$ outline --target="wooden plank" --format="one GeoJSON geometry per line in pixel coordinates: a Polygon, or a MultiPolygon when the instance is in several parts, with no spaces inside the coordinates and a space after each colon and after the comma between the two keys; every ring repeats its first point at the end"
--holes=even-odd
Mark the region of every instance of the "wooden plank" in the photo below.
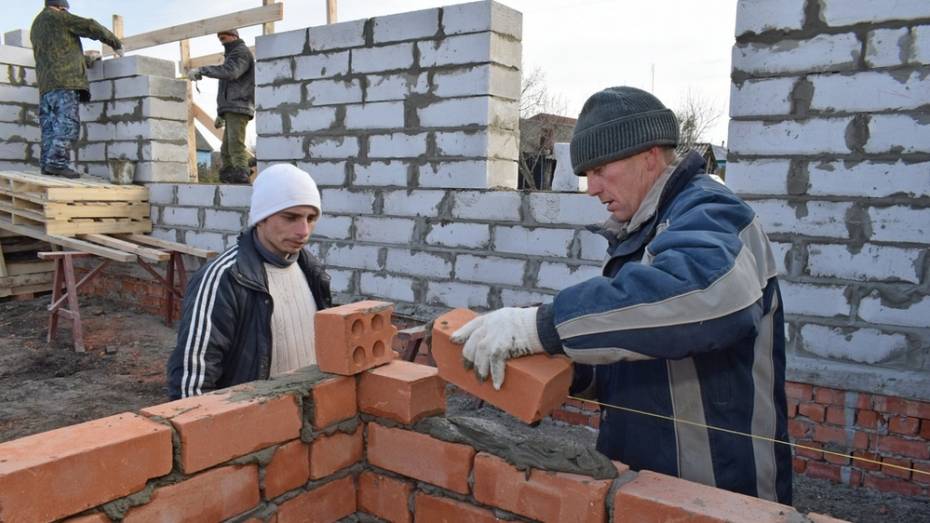
{"type": "Polygon", "coordinates": [[[27,243],[21,243],[10,245],[2,245],[2,253],[6,255],[33,252],[42,250],[46,250],[49,248],[48,243],[31,240],[27,243]]]}
{"type": "MultiPolygon", "coordinates": [[[[193,105],[194,105],[193,82],[185,82],[186,88],[187,130],[188,162],[188,175],[190,180],[195,183],[197,182],[199,177],[197,159],[196,138],[195,115],[193,105]]],[[[181,72],[185,73],[190,70],[190,40],[181,40],[180,45],[181,67],[181,72]]]]}
{"type": "Polygon", "coordinates": [[[333,24],[337,22],[337,0],[327,0],[327,24],[333,24]]]}
{"type": "Polygon", "coordinates": [[[148,200],[148,188],[141,186],[108,186],[99,188],[86,187],[48,188],[46,195],[46,200],[51,202],[109,201],[122,201],[131,202],[148,200]]]}
{"type": "Polygon", "coordinates": [[[215,119],[211,118],[205,110],[194,102],[192,105],[195,118],[216,137],[221,140],[224,140],[223,132],[215,127],[215,119]]]}
{"type": "Polygon", "coordinates": [[[170,253],[159,250],[143,247],[133,243],[106,235],[95,234],[91,235],[83,235],[79,236],[80,239],[85,240],[108,247],[135,254],[144,259],[155,262],[162,262],[170,260],[170,253]]]}
{"type": "MultiPolygon", "coordinates": [[[[112,30],[113,34],[122,40],[124,36],[124,20],[122,16],[115,14],[112,17],[112,30]]],[[[110,55],[115,54],[111,48],[105,44],[103,45],[104,54],[110,55]]]]}
{"type": "Polygon", "coordinates": [[[111,203],[98,203],[76,204],[50,203],[45,206],[44,216],[50,220],[68,220],[74,218],[129,218],[139,220],[147,219],[150,215],[150,205],[146,203],[132,203],[115,202],[111,203]]]}
{"type": "MultiPolygon", "coordinates": [[[[215,53],[198,57],[193,57],[190,62],[190,68],[197,68],[214,65],[223,65],[226,54],[222,53],[215,53]]],[[[255,47],[250,45],[249,49],[254,57],[255,51],[255,47]]]]}
{"type": "MultiPolygon", "coordinates": [[[[268,35],[273,34],[275,30],[275,26],[274,22],[267,22],[262,25],[263,35],[268,35]]],[[[269,5],[274,4],[277,0],[263,0],[263,5],[269,5]]]]}
{"type": "Polygon", "coordinates": [[[33,238],[42,241],[49,241],[49,237],[42,228],[35,226],[22,225],[13,223],[6,217],[0,216],[0,228],[14,233],[18,235],[33,238]]]}
{"type": "Polygon", "coordinates": [[[79,239],[52,235],[48,235],[48,242],[64,247],[92,254],[119,262],[129,263],[137,260],[137,255],[102,246],[79,239]]]}
{"type": "Polygon", "coordinates": [[[0,277],[5,277],[8,275],[8,271],[5,260],[5,253],[2,244],[0,244],[0,277]]]}
{"type": "Polygon", "coordinates": [[[151,232],[152,228],[151,222],[147,220],[143,221],[130,221],[115,220],[111,221],[71,222],[51,222],[46,224],[46,231],[48,235],[69,236],[87,234],[118,234],[141,233],[151,232]]]}
{"type": "Polygon", "coordinates": [[[123,51],[132,51],[193,38],[215,34],[222,30],[235,29],[271,22],[283,20],[283,4],[273,4],[215,17],[191,22],[128,37],[123,39],[123,51]]]}
{"type": "Polygon", "coordinates": [[[8,276],[17,276],[40,273],[51,272],[54,270],[54,261],[30,261],[28,262],[16,262],[8,264],[7,270],[8,272],[8,276]]]}
{"type": "Polygon", "coordinates": [[[132,234],[125,237],[127,239],[134,242],[184,254],[207,259],[215,257],[217,254],[215,251],[205,250],[174,242],[163,240],[149,236],[136,234],[132,234]]]}

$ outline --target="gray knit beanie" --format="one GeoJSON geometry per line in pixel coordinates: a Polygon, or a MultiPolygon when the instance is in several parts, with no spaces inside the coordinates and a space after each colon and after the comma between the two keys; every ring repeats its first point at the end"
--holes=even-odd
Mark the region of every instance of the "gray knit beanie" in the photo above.
{"type": "Polygon", "coordinates": [[[61,7],[65,8],[70,9],[69,1],[65,0],[46,0],[45,3],[46,6],[61,7]]]}
{"type": "Polygon", "coordinates": [[[661,101],[648,92],[632,87],[623,86],[607,88],[593,95],[587,100],[578,118],[570,145],[571,158],[574,174],[584,176],[587,170],[618,160],[629,157],[655,146],[674,146],[678,144],[679,134],[679,125],[674,113],[663,105],[661,101]]]}

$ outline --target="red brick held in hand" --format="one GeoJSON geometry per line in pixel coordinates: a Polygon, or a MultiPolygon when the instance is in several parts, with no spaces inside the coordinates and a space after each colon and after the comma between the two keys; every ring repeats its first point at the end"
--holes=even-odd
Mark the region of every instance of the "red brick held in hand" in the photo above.
{"type": "Polygon", "coordinates": [[[441,377],[445,380],[507,412],[526,423],[532,423],[543,418],[561,405],[567,397],[572,378],[572,368],[569,358],[562,356],[535,355],[512,359],[507,362],[505,380],[501,390],[495,390],[489,379],[484,382],[479,381],[474,372],[463,367],[462,346],[451,341],[451,335],[462,326],[475,317],[476,313],[467,309],[456,309],[435,319],[432,340],[432,355],[436,362],[441,377]]]}
{"type": "Polygon", "coordinates": [[[527,480],[526,473],[514,467],[502,459],[487,453],[480,453],[475,457],[474,476],[474,496],[479,502],[490,505],[534,519],[546,522],[579,521],[604,521],[606,517],[606,499],[612,480],[597,480],[576,474],[556,473],[532,469],[527,480]]]}
{"type": "Polygon", "coordinates": [[[125,413],[6,442],[0,445],[0,521],[51,521],[75,514],[143,489],[147,480],[168,474],[172,468],[171,428],[131,413],[125,413]]]}
{"type": "Polygon", "coordinates": [[[315,315],[316,353],[318,367],[325,372],[349,376],[357,374],[374,367],[388,363],[394,359],[395,355],[392,349],[392,342],[397,330],[390,322],[394,308],[392,303],[373,301],[362,301],[320,311],[315,315]]]}
{"type": "Polygon", "coordinates": [[[746,523],[783,523],[802,519],[794,508],[776,503],[648,471],[641,471],[634,480],[622,486],[615,495],[612,521],[616,523],[647,523],[673,521],[686,521],[746,523]]]}
{"type": "Polygon", "coordinates": [[[364,443],[362,426],[358,426],[353,434],[337,432],[330,436],[319,436],[310,445],[309,461],[310,467],[310,478],[314,480],[321,479],[358,462],[363,458],[364,450],[364,443]]]}
{"type": "Polygon", "coordinates": [[[181,444],[181,465],[184,472],[190,474],[247,454],[299,437],[302,422],[296,398],[290,395],[275,397],[249,397],[253,387],[248,384],[200,396],[195,396],[141,410],[144,415],[160,417],[169,420],[179,433],[181,444]]]}
{"type": "Polygon", "coordinates": [[[469,494],[468,478],[476,451],[470,446],[446,442],[421,433],[400,429],[388,428],[375,423],[369,423],[367,455],[369,463],[377,467],[448,489],[463,494],[469,494]]]}
{"type": "Polygon", "coordinates": [[[331,523],[347,517],[357,512],[356,487],[354,480],[350,475],[323,485],[281,504],[278,509],[277,518],[277,523],[331,523]]]}
{"type": "Polygon", "coordinates": [[[503,521],[495,516],[493,512],[451,499],[433,496],[418,491],[415,500],[415,523],[497,523],[503,521]]]}
{"type": "Polygon", "coordinates": [[[440,377],[436,368],[400,360],[396,360],[388,364],[365,372],[360,377],[358,393],[359,408],[364,413],[393,420],[407,425],[415,423],[425,417],[443,413],[445,409],[445,382],[440,377]]]}
{"type": "Polygon", "coordinates": [[[393,523],[410,523],[411,517],[408,503],[413,487],[410,483],[372,472],[366,471],[359,476],[358,507],[360,511],[393,523]]]}
{"type": "Polygon", "coordinates": [[[311,392],[312,408],[312,418],[311,422],[314,428],[320,429],[356,416],[358,412],[356,381],[354,377],[336,377],[316,383],[311,392]]]}
{"type": "Polygon", "coordinates": [[[251,510],[260,503],[258,473],[257,465],[241,467],[222,467],[205,472],[179,483],[156,489],[148,504],[130,510],[123,521],[127,523],[158,523],[164,521],[222,521],[251,510]]]}
{"type": "Polygon", "coordinates": [[[270,463],[266,466],[264,479],[265,495],[266,499],[272,499],[284,493],[304,485],[309,480],[309,445],[299,440],[295,440],[279,447],[275,452],[270,463]]]}

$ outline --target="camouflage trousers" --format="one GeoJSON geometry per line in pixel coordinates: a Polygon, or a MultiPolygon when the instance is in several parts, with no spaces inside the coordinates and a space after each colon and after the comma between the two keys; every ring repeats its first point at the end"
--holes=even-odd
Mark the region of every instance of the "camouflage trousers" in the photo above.
{"type": "Polygon", "coordinates": [[[71,167],[71,153],[75,143],[79,137],[80,126],[79,105],[79,91],[59,89],[42,94],[39,115],[42,137],[40,162],[43,170],[49,167],[61,169],[67,169],[71,167]]]}

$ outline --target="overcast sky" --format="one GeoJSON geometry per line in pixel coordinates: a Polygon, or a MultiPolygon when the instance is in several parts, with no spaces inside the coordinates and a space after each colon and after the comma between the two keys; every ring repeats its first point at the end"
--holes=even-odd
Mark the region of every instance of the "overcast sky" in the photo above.
{"type": "MultiPolygon", "coordinates": [[[[549,89],[564,98],[568,116],[576,116],[588,96],[602,88],[614,85],[630,85],[652,91],[654,66],[654,93],[672,108],[679,107],[689,92],[713,105],[721,115],[707,138],[717,144],[726,141],[731,47],[734,40],[736,0],[502,0],[506,4],[524,14],[523,71],[540,68],[544,71],[549,89]]],[[[94,18],[109,27],[112,13],[124,15],[126,36],[177,24],[259,6],[260,0],[203,1],[199,0],[70,0],[72,13],[94,18]]],[[[339,20],[343,21],[428,8],[457,3],[453,0],[339,0],[339,20]]],[[[285,0],[285,20],[277,24],[278,31],[325,24],[325,0],[285,0]]],[[[3,31],[28,27],[43,5],[41,1],[4,1],[3,31]]],[[[192,41],[192,52],[195,56],[223,51],[214,36],[192,41]]],[[[177,44],[142,51],[143,54],[178,60],[177,44]]],[[[214,112],[213,89],[204,84],[197,101],[210,112],[214,112]]],[[[242,30],[243,39],[252,44],[261,27],[242,30]]],[[[95,44],[88,44],[86,48],[100,48],[95,44]]]]}

